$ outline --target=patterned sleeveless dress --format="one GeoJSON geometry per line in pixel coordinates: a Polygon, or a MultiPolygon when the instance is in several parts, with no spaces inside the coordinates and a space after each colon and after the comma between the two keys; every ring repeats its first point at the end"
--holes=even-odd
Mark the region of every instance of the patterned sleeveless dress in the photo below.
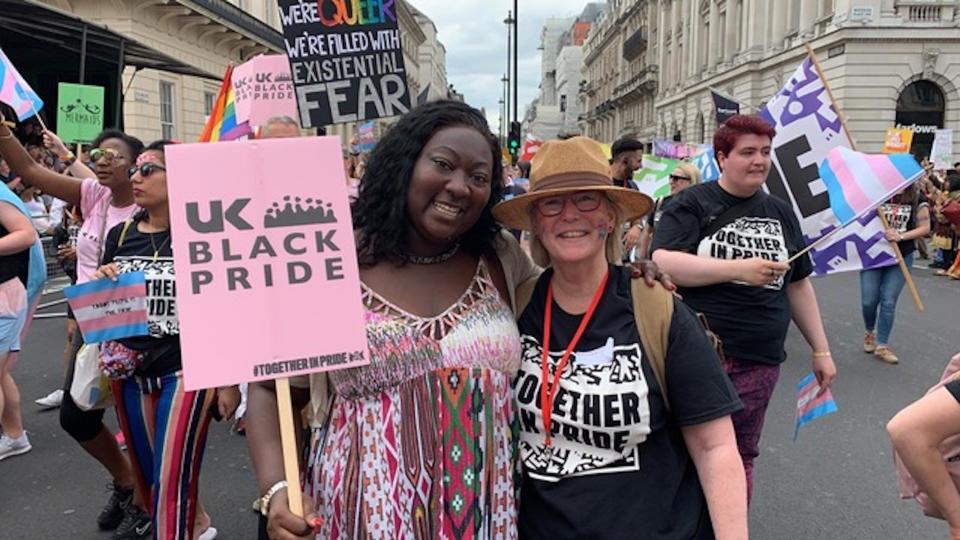
{"type": "Polygon", "coordinates": [[[319,514],[325,520],[318,539],[423,539],[516,538],[517,503],[515,484],[517,454],[511,382],[519,367],[521,348],[514,316],[496,290],[482,257],[471,283],[458,301],[437,317],[422,318],[403,311],[364,285],[363,294],[371,363],[365,367],[329,372],[336,396],[330,412],[316,489],[319,514]]]}

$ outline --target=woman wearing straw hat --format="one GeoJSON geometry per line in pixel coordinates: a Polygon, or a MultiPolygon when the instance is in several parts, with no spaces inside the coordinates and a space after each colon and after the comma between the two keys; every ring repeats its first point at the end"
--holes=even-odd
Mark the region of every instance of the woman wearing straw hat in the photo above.
{"type": "Polygon", "coordinates": [[[518,322],[524,355],[514,385],[520,428],[520,450],[524,467],[518,525],[521,538],[747,538],[745,480],[729,415],[741,405],[693,312],[674,299],[662,372],[656,372],[638,332],[629,268],[618,266],[620,243],[614,232],[624,220],[635,220],[651,210],[652,200],[638,192],[613,186],[608,164],[598,143],[584,136],[544,144],[533,160],[530,192],[498,205],[493,213],[503,225],[531,231],[534,260],[545,267],[518,322]],[[664,388],[669,385],[669,403],[664,388]]]}

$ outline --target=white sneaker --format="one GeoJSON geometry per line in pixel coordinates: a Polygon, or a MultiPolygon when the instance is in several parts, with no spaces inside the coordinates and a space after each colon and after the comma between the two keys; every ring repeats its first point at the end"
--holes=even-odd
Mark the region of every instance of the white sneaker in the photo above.
{"type": "Polygon", "coordinates": [[[199,535],[198,540],[215,540],[218,535],[217,529],[211,526],[207,529],[201,534],[199,535]]]}
{"type": "Polygon", "coordinates": [[[35,403],[40,406],[45,410],[59,408],[63,402],[64,392],[62,389],[57,389],[46,396],[35,400],[35,403]]]}
{"type": "Polygon", "coordinates": [[[13,439],[5,435],[0,435],[0,461],[10,457],[28,453],[32,448],[25,431],[19,438],[13,439]]]}

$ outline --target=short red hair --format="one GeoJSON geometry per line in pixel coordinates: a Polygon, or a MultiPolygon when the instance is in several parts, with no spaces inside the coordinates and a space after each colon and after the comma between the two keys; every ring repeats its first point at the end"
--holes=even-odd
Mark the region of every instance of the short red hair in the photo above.
{"type": "Polygon", "coordinates": [[[775,129],[767,122],[757,115],[735,115],[730,118],[719,127],[714,135],[713,142],[715,155],[722,153],[728,157],[741,136],[749,134],[769,137],[772,141],[776,133],[775,129]]]}

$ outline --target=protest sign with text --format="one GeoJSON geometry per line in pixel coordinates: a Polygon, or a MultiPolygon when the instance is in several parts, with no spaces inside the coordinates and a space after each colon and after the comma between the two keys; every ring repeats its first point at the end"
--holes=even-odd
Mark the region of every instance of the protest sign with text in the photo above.
{"type": "Polygon", "coordinates": [[[285,44],[293,79],[302,127],[317,127],[326,125],[361,121],[400,115],[409,111],[410,101],[395,2],[391,1],[351,2],[343,0],[278,0],[285,44]]]}
{"type": "Polygon", "coordinates": [[[285,377],[367,364],[368,360],[358,268],[339,139],[335,136],[245,141],[222,145],[188,144],[167,147],[171,223],[185,383],[188,390],[285,377]],[[303,156],[310,156],[312,167],[303,168],[303,156]],[[211,182],[211,178],[226,178],[226,182],[211,182]]]}
{"type": "Polygon", "coordinates": [[[278,116],[297,117],[297,109],[289,62],[285,55],[259,55],[235,68],[232,74],[232,81],[237,119],[241,122],[249,122],[250,126],[263,126],[270,118],[278,116]]]}
{"type": "Polygon", "coordinates": [[[65,288],[63,293],[73,311],[85,343],[95,343],[123,338],[148,335],[148,307],[145,272],[140,271],[121,274],[116,281],[109,279],[101,279],[65,288]]]}
{"type": "Polygon", "coordinates": [[[912,145],[913,133],[910,129],[892,127],[886,130],[884,140],[883,153],[906,153],[910,151],[912,145]]]}
{"type": "Polygon", "coordinates": [[[56,127],[58,135],[64,142],[75,143],[91,143],[103,129],[104,117],[104,91],[103,87],[64,83],[59,83],[58,90],[57,123],[56,127]]]}
{"type": "Polygon", "coordinates": [[[953,165],[953,129],[938,129],[935,134],[933,145],[931,151],[930,160],[936,169],[943,170],[950,169],[953,165]]]}
{"type": "MultiPolygon", "coordinates": [[[[775,127],[776,135],[772,143],[772,165],[766,184],[770,193],[790,203],[798,217],[807,244],[811,244],[839,226],[839,222],[831,209],[826,187],[820,176],[819,167],[831,149],[840,146],[851,147],[851,142],[842,124],[840,117],[811,56],[807,56],[779,92],[768,101],[759,114],[775,127]]],[[[815,274],[819,275],[887,266],[897,262],[889,243],[884,238],[882,225],[875,212],[864,215],[833,236],[832,240],[811,251],[815,274]]]]}

